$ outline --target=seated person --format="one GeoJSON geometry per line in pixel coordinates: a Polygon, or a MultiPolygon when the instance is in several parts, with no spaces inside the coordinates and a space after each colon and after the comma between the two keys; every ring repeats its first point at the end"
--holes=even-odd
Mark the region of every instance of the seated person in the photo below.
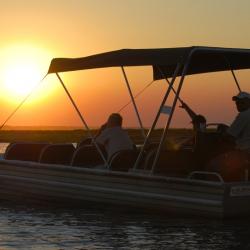
{"type": "Polygon", "coordinates": [[[193,126],[194,131],[197,132],[204,132],[206,128],[206,118],[202,115],[197,115],[186,103],[182,102],[180,107],[186,110],[186,111],[192,120],[193,126]]]}
{"type": "Polygon", "coordinates": [[[186,103],[182,102],[182,106],[181,107],[185,109],[191,118],[192,119],[194,136],[189,141],[189,145],[192,146],[193,151],[194,163],[196,166],[196,170],[201,170],[214,171],[212,168],[208,167],[209,163],[219,155],[231,150],[235,146],[231,143],[224,141],[223,136],[224,131],[226,131],[228,127],[222,123],[218,125],[216,133],[212,133],[206,132],[206,126],[207,126],[205,117],[201,115],[197,115],[186,103]]]}
{"type": "Polygon", "coordinates": [[[202,133],[205,132],[206,128],[206,118],[202,115],[197,115],[186,103],[182,102],[181,108],[185,109],[188,114],[192,120],[194,137],[190,138],[184,142],[184,145],[188,145],[197,146],[200,142],[202,138],[202,133]]]}
{"type": "Polygon", "coordinates": [[[112,156],[117,152],[123,150],[132,150],[134,149],[134,145],[128,134],[122,127],[122,119],[121,115],[117,113],[112,113],[109,117],[106,123],[102,125],[100,129],[95,137],[95,142],[99,144],[103,145],[108,155],[108,160],[111,160],[112,156]]]}
{"type": "Polygon", "coordinates": [[[250,153],[250,94],[246,92],[240,92],[238,95],[233,97],[232,99],[235,103],[237,109],[239,113],[231,125],[226,132],[225,137],[234,141],[235,141],[237,149],[250,153]]]}
{"type": "Polygon", "coordinates": [[[224,179],[229,181],[238,180],[242,180],[244,173],[245,169],[249,168],[249,164],[250,142],[250,94],[246,92],[241,92],[232,98],[236,105],[236,107],[239,113],[229,128],[224,133],[222,138],[225,143],[235,145],[235,149],[233,148],[229,151],[214,158],[209,164],[210,169],[217,171],[223,174],[224,179]]]}

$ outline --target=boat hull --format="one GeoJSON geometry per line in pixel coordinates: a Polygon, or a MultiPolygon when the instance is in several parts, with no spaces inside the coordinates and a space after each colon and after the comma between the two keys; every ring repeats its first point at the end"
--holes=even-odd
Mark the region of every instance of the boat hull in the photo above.
{"type": "Polygon", "coordinates": [[[124,207],[130,207],[176,214],[182,215],[214,217],[230,217],[250,215],[250,197],[248,193],[249,184],[245,182],[243,183],[230,183],[212,182],[170,177],[156,176],[143,173],[133,172],[123,172],[58,165],[41,164],[33,162],[9,161],[3,159],[0,163],[0,199],[25,202],[31,202],[37,204],[50,204],[66,206],[84,205],[90,202],[96,202],[104,204],[117,205],[124,207]]]}

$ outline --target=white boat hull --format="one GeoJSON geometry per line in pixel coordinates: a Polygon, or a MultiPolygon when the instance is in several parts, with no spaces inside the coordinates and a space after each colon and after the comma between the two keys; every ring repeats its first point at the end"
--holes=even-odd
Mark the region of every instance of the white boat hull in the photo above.
{"type": "Polygon", "coordinates": [[[187,215],[219,217],[229,217],[250,215],[250,191],[250,184],[245,182],[243,183],[230,183],[212,182],[170,177],[154,176],[132,172],[123,172],[75,167],[59,165],[42,164],[30,162],[12,161],[2,160],[0,163],[0,198],[5,200],[26,201],[42,204],[73,205],[78,204],[84,205],[88,202],[95,202],[107,204],[115,204],[124,206],[135,207],[151,210],[187,215]]]}

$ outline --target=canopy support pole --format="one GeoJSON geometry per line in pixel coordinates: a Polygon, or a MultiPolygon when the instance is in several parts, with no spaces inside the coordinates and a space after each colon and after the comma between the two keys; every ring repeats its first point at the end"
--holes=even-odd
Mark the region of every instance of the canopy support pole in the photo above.
{"type": "Polygon", "coordinates": [[[232,70],[231,64],[227,57],[224,55],[224,58],[229,67],[235,82],[237,87],[239,91],[240,93],[241,91],[241,89],[238,81],[235,74],[233,68],[232,70]]]}
{"type": "Polygon", "coordinates": [[[109,169],[110,167],[101,150],[97,143],[95,141],[94,137],[93,137],[91,132],[88,126],[81,113],[73,99],[65,85],[62,80],[58,73],[56,73],[57,76],[61,84],[70,100],[82,122],[84,125],[88,133],[88,134],[91,138],[95,147],[102,158],[104,162],[106,167],[109,169]]]}
{"type": "MultiPolygon", "coordinates": [[[[165,75],[160,68],[161,67],[157,67],[159,71],[166,81],[167,81],[168,85],[170,85],[170,83],[171,83],[165,75]]],[[[173,86],[171,88],[175,95],[177,94],[177,93],[173,86]]],[[[178,96],[178,99],[182,104],[183,100],[179,97],[181,96],[178,96]]]]}
{"type": "Polygon", "coordinates": [[[2,130],[2,129],[5,125],[12,117],[21,107],[32,94],[41,82],[46,78],[47,74],[38,82],[38,85],[34,86],[32,89],[19,104],[13,111],[5,120],[0,127],[0,130],[2,130]]]}
{"type": "Polygon", "coordinates": [[[241,91],[241,89],[238,81],[234,72],[235,71],[231,69],[231,72],[235,81],[236,84],[239,91],[240,93],[241,91]]]}
{"type": "MultiPolygon", "coordinates": [[[[171,112],[169,116],[163,133],[157,150],[156,155],[153,162],[151,170],[151,174],[153,174],[157,163],[159,159],[160,153],[165,142],[169,129],[172,119],[176,106],[177,102],[185,77],[189,64],[192,54],[192,52],[189,56],[189,57],[184,66],[179,84],[179,85],[176,92],[175,97],[173,101],[171,112]]],[[[173,89],[173,85],[169,85],[171,89],[173,89]]]]}
{"type": "Polygon", "coordinates": [[[132,92],[127,76],[123,66],[121,67],[124,78],[129,92],[131,99],[132,102],[134,107],[135,112],[137,116],[138,121],[140,126],[142,135],[145,140],[146,137],[145,132],[143,127],[141,119],[139,113],[137,106],[135,102],[134,96],[133,96],[132,92]]]}
{"type": "Polygon", "coordinates": [[[167,99],[176,79],[176,78],[181,66],[181,63],[178,63],[176,67],[175,71],[172,78],[165,95],[161,103],[160,107],[158,111],[151,127],[147,135],[142,148],[141,149],[137,159],[133,168],[135,170],[138,166],[141,160],[143,153],[151,135],[156,125],[161,113],[162,108],[164,105],[167,99]]]}

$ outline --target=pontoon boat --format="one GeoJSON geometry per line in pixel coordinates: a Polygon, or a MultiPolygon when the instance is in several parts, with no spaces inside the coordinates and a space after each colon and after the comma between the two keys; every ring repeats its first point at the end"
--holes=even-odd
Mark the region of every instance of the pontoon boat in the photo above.
{"type": "Polygon", "coordinates": [[[208,142],[205,146],[209,156],[203,157],[201,153],[197,153],[195,145],[188,147],[184,147],[178,151],[172,151],[164,147],[168,136],[169,129],[178,99],[184,82],[185,76],[194,74],[223,71],[231,71],[240,92],[240,87],[234,73],[235,70],[250,68],[250,49],[219,48],[207,47],[187,47],[185,48],[143,49],[123,49],[76,59],[62,58],[53,59],[50,65],[48,74],[55,74],[64,88],[80,118],[86,130],[92,135],[87,124],[59,74],[61,72],[111,67],[121,67],[122,71],[140,127],[144,131],[138,109],[124,68],[135,66],[152,66],[154,80],[165,79],[169,84],[151,127],[145,138],[144,143],[136,150],[117,152],[110,161],[107,160],[102,148],[93,141],[93,145],[82,145],[75,148],[70,144],[28,143],[13,143],[9,145],[0,163],[0,199],[19,201],[30,201],[43,204],[79,204],[83,205],[88,202],[96,202],[100,203],[125,206],[156,211],[161,209],[165,214],[172,213],[183,215],[208,216],[220,218],[250,216],[250,185],[247,174],[248,167],[239,169],[240,173],[232,179],[226,177],[218,171],[208,171],[204,167],[210,159],[220,153],[216,141],[219,136],[217,130],[207,131],[208,142]],[[161,139],[158,143],[152,143],[150,139],[171,91],[175,91],[175,97],[165,125],[161,139]]]}

